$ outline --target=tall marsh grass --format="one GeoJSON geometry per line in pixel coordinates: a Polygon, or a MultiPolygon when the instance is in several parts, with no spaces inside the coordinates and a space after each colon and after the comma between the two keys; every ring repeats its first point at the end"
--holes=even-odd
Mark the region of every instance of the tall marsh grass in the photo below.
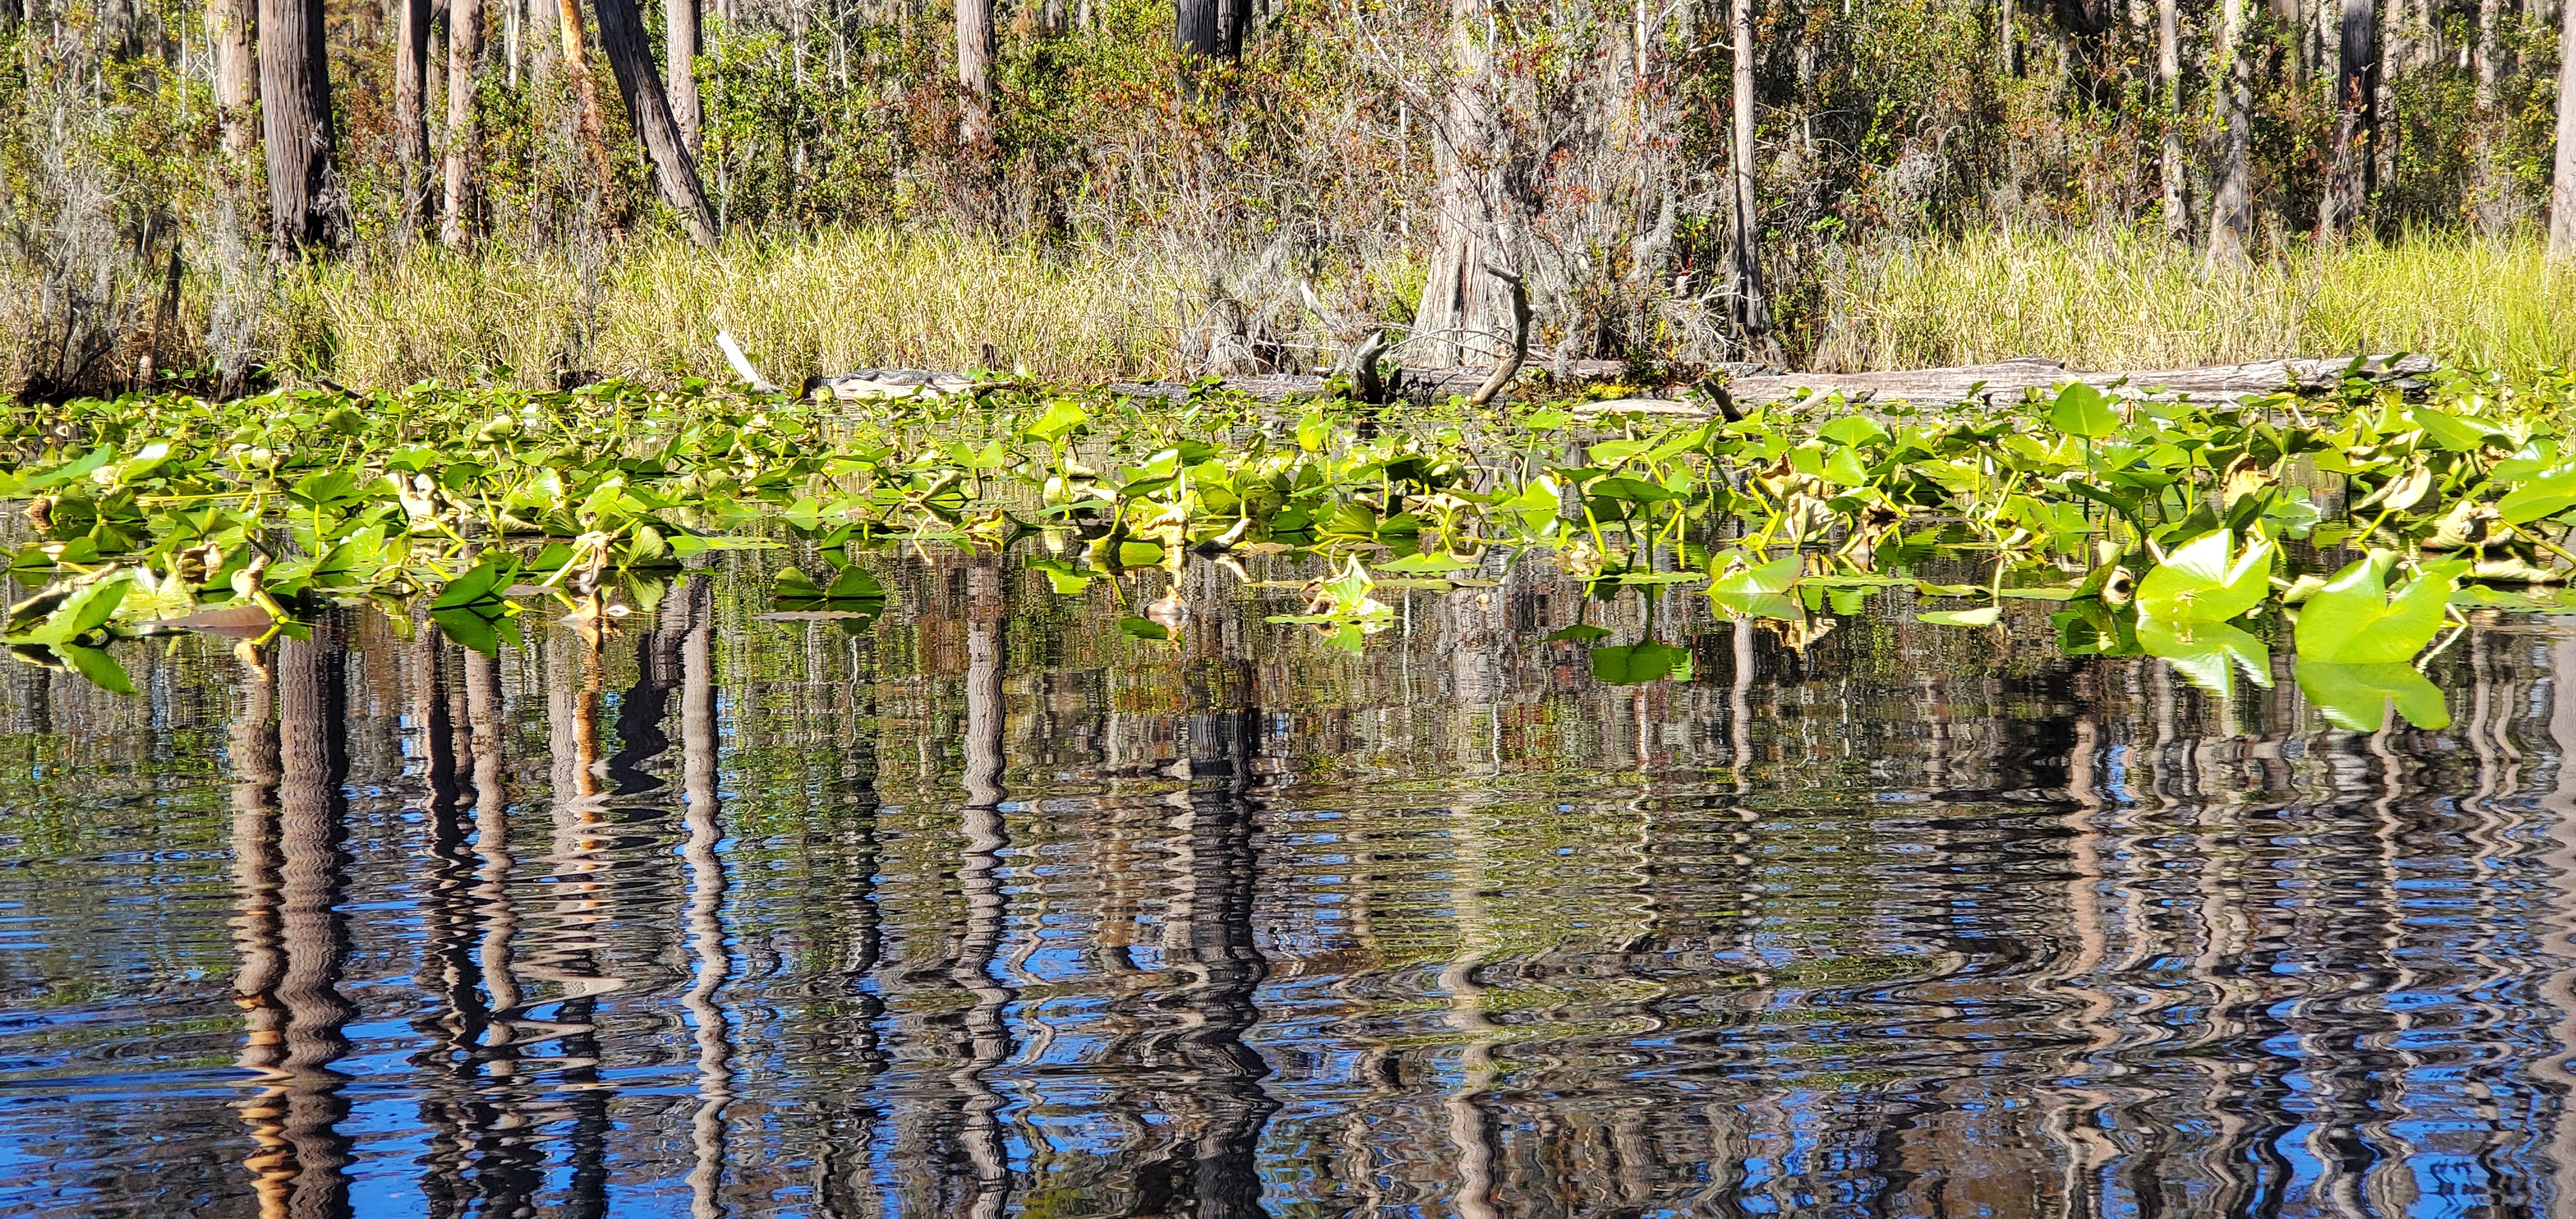
{"type": "Polygon", "coordinates": [[[2576,266],[2549,266],[2537,233],[2490,239],[2464,235],[2428,235],[2337,245],[2296,242],[2240,272],[2211,272],[2190,249],[2125,235],[2041,234],[1996,230],[1863,253],[1825,280],[1813,367],[1834,372],[1973,364],[2022,355],[2045,356],[2087,369],[2152,369],[2402,350],[2518,373],[2576,361],[2576,266]]]}
{"type": "Polygon", "coordinates": [[[720,325],[734,334],[766,375],[792,386],[808,372],[859,367],[1024,368],[1033,376],[1074,381],[1167,372],[1180,300],[1170,279],[1142,258],[1092,254],[1071,258],[949,231],[846,230],[783,241],[736,238],[710,254],[672,241],[638,240],[587,266],[577,257],[493,252],[463,259],[428,251],[390,266],[314,264],[288,272],[273,319],[270,346],[282,371],[364,385],[401,385],[430,377],[549,384],[559,369],[660,381],[729,375],[713,336],[720,325]]]}
{"type": "MultiPolygon", "coordinates": [[[[841,230],[784,239],[737,237],[711,253],[659,239],[635,239],[582,256],[492,249],[471,258],[424,250],[402,260],[303,264],[277,274],[264,294],[256,345],[285,380],[327,377],[352,386],[402,385],[423,379],[551,385],[562,370],[664,382],[727,375],[713,335],[726,326],[773,379],[792,385],[808,373],[871,366],[1015,369],[1060,382],[1195,375],[1206,368],[1212,325],[1231,316],[1240,332],[1249,291],[1293,302],[1251,328],[1283,333],[1312,323],[1295,301],[1296,269],[1262,264],[1227,268],[1207,252],[1089,244],[1055,250],[934,228],[841,230]],[[1232,310],[1211,307],[1211,292],[1235,294],[1232,310]]],[[[2134,237],[1996,230],[1847,252],[1826,265],[1781,270],[1816,277],[1804,321],[1812,369],[1847,371],[1939,366],[2038,354],[2088,369],[2153,369],[2273,358],[2406,351],[2518,373],[2576,362],[2576,266],[2550,267],[2536,232],[2492,239],[2442,234],[2324,246],[2297,241],[2241,272],[2211,273],[2192,251],[2134,237]]],[[[0,272],[0,363],[23,384],[32,366],[24,342],[43,322],[38,279],[14,266],[0,272]]],[[[1363,316],[1407,316],[1405,267],[1371,266],[1363,316]]],[[[211,280],[194,273],[172,335],[207,335],[211,280]]],[[[1554,342],[1543,313],[1535,343],[1542,359],[1554,342]]],[[[192,353],[169,350],[165,367],[192,353]]]]}

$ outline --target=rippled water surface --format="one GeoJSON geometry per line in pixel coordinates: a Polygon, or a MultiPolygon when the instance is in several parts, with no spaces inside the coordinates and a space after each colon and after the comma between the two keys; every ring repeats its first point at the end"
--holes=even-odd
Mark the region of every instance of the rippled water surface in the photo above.
{"type": "Polygon", "coordinates": [[[1262,615],[1296,610],[1295,591],[1203,587],[1179,644],[1122,637],[1109,587],[1062,599],[1015,560],[929,557],[898,573],[893,611],[873,625],[772,616],[750,565],[687,576],[594,651],[557,625],[487,658],[353,614],[248,666],[217,641],[125,645],[139,698],[10,665],[0,706],[0,1212],[239,1215],[1776,1215],[2576,1214],[2576,1126],[2565,1113],[2576,864],[2576,688],[2576,639],[2545,618],[2484,618],[2433,663],[2452,723],[2363,734],[2330,729],[2288,680],[2214,699],[2150,660],[2058,657],[2041,606],[1982,631],[1855,616],[1800,652],[1765,627],[1666,618],[1695,648],[1693,681],[1598,685],[1574,648],[1530,641],[1574,619],[1570,591],[1522,572],[1496,587],[1394,594],[1401,622],[1356,657],[1262,615]]]}

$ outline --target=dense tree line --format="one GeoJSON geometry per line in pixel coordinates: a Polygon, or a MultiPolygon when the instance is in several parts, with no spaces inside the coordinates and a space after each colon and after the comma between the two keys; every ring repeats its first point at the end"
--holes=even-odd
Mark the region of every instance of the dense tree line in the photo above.
{"type": "Polygon", "coordinates": [[[301,258],[399,260],[433,247],[607,259],[625,235],[661,230],[700,244],[852,223],[963,224],[1059,245],[1157,246],[1204,270],[1202,361],[1215,370],[1302,360],[1278,338],[1317,317],[1342,342],[1394,322],[1408,363],[1482,363],[1528,309],[1536,357],[1796,354],[1819,278],[1838,262],[1934,233],[1995,225],[2119,229],[2203,249],[2215,272],[2282,243],[2430,226],[2502,231],[2552,220],[2560,243],[2576,243],[2576,205],[2549,208],[2558,138],[2563,4],[2508,0],[1564,0],[1536,7],[1481,0],[741,0],[442,0],[0,0],[7,110],[0,215],[59,383],[116,378],[131,336],[188,324],[218,363],[271,268],[301,258]],[[216,303],[182,311],[183,283],[216,303]]]}

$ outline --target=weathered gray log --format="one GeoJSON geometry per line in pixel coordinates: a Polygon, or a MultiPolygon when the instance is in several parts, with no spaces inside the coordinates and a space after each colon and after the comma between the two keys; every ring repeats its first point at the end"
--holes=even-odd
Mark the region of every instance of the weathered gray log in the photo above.
{"type": "MultiPolygon", "coordinates": [[[[2198,400],[2223,400],[2281,392],[2313,393],[2331,388],[2355,362],[2351,358],[2287,359],[2232,365],[2140,371],[2079,371],[2040,357],[2023,357],[1991,364],[1917,370],[1858,373],[1794,373],[1734,377],[1727,385],[1737,402],[1749,405],[1841,392],[1848,400],[1947,405],[1976,397],[2008,400],[2024,391],[2080,381],[2106,388],[2114,383],[2158,398],[2189,397],[2198,400]]],[[[2428,374],[2436,365],[2428,357],[2379,355],[2363,358],[2358,371],[2380,379],[2428,374]]]]}

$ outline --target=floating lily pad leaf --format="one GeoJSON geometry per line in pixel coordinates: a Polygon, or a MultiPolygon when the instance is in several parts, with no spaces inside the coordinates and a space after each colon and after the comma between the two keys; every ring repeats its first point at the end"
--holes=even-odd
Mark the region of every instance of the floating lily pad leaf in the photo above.
{"type": "Polygon", "coordinates": [[[1781,559],[1729,572],[1718,576],[1712,581],[1710,592],[1741,596],[1786,593],[1799,582],[1804,565],[1804,557],[1793,554],[1781,559]]]}
{"type": "Polygon", "coordinates": [[[1923,612],[1916,615],[1917,621],[1934,625],[1977,627],[1993,626],[1999,621],[2001,606],[1987,606],[1968,610],[1923,612]]]}
{"type": "Polygon", "coordinates": [[[130,695],[135,693],[135,689],[119,663],[105,649],[61,643],[53,645],[54,651],[66,661],[70,667],[96,685],[114,693],[130,695]]]}
{"type": "Polygon", "coordinates": [[[345,470],[316,471],[300,479],[287,490],[288,499],[305,508],[327,508],[356,499],[360,483],[355,475],[345,470]]]}
{"type": "Polygon", "coordinates": [[[515,645],[518,641],[516,617],[506,614],[481,612],[482,606],[468,607],[432,608],[431,617],[433,622],[447,639],[480,654],[494,655],[505,639],[515,645]]]}
{"type": "Polygon", "coordinates": [[[2277,548],[2269,540],[2256,535],[2238,552],[2233,531],[2220,528],[2170,551],[2163,562],[2147,573],[2137,586],[2136,601],[2144,617],[2170,623],[2191,622],[2222,622],[2236,617],[2262,603],[2270,594],[2269,578],[2277,548]]]}
{"type": "Polygon", "coordinates": [[[2106,395],[2090,384],[2075,381],[2062,387],[2048,413],[2049,425],[2063,433],[2088,438],[2098,438],[2110,435],[2119,428],[2119,420],[2106,395]]]}
{"type": "Polygon", "coordinates": [[[1168,628],[1147,618],[1131,615],[1120,619],[1118,626],[1121,633],[1131,638],[1150,640],[1167,640],[1172,636],[1168,628]]]}
{"type": "Polygon", "coordinates": [[[82,587],[72,592],[31,628],[11,637],[10,643],[64,645],[104,625],[112,618],[130,587],[130,581],[121,574],[82,587]]]}
{"type": "Polygon", "coordinates": [[[2070,586],[2033,586],[2016,588],[2005,588],[1998,591],[2001,598],[2056,602],[2074,600],[2079,590],[2070,586]]]}
{"type": "Polygon", "coordinates": [[[2458,561],[2431,565],[2391,597],[2384,588],[2385,575],[2395,556],[2381,550],[2344,568],[2304,602],[2297,627],[2297,646],[2302,659],[2344,665],[2368,665],[2409,660],[2436,635],[2445,620],[2444,607],[2467,563],[2458,561]]]}
{"type": "Polygon", "coordinates": [[[1377,565],[1377,571],[1383,572],[1417,574],[1433,574],[1472,569],[1477,566],[1475,561],[1444,553],[1419,552],[1377,565]]]}
{"type": "Polygon", "coordinates": [[[1597,479],[1586,488],[1586,493],[1593,497],[1640,503],[1653,503],[1684,499],[1686,495],[1640,479],[1623,476],[1614,476],[1597,479]]]}
{"type": "Polygon", "coordinates": [[[2268,647],[2255,637],[2239,629],[2217,622],[2172,623],[2153,619],[2140,620],[2134,636],[2144,653],[2163,659],[2192,684],[2220,698],[2232,697],[2234,673],[2239,668],[2260,687],[2272,686],[2268,647]]]}
{"type": "Polygon", "coordinates": [[[1591,666],[1595,677],[1607,683],[1623,685],[1638,684],[1669,678],[1686,682],[1692,675],[1692,659],[1689,649],[1673,645],[1647,642],[1633,645],[1596,647],[1590,652],[1591,666]]]}
{"type": "Polygon", "coordinates": [[[28,489],[40,490],[84,479],[114,458],[116,450],[114,445],[100,445],[79,458],[50,470],[26,477],[24,481],[28,489]]]}
{"type": "Polygon", "coordinates": [[[867,569],[853,564],[842,569],[824,590],[825,599],[836,601],[884,600],[887,592],[881,582],[867,569]]]}
{"type": "Polygon", "coordinates": [[[1605,628],[1588,624],[1577,623],[1551,633],[1543,637],[1542,642],[1559,642],[1564,641],[1587,642],[1610,636],[1613,632],[1605,628]]]}
{"type": "Polygon", "coordinates": [[[2474,453],[2485,447],[2499,430],[2484,421],[2454,416],[2428,406],[2419,406],[2411,412],[2412,420],[2444,449],[2460,453],[2474,453]]]}
{"type": "Polygon", "coordinates": [[[431,610],[466,608],[486,603],[499,603],[520,569],[518,560],[505,552],[495,551],[486,554],[477,564],[443,586],[431,603],[431,610]]]}
{"type": "Polygon", "coordinates": [[[1043,572],[1049,580],[1052,591],[1060,595],[1078,595],[1086,590],[1093,577],[1078,573],[1063,559],[1050,558],[1032,560],[1029,565],[1032,569],[1043,572]]]}
{"type": "Polygon", "coordinates": [[[2452,606],[2523,612],[2576,613],[2576,605],[2567,601],[2559,590],[2541,591],[2512,591],[2475,584],[2464,584],[2451,595],[2449,602],[2452,606]]]}
{"type": "Polygon", "coordinates": [[[1116,562],[1120,567],[1148,567],[1160,564],[1165,559],[1165,551],[1159,544],[1129,541],[1121,543],[1117,548],[1116,562]]]}
{"type": "Polygon", "coordinates": [[[1069,400],[1060,399],[1053,402],[1047,411],[1023,429],[1024,434],[1042,440],[1052,441],[1088,421],[1090,417],[1079,405],[1069,400]]]}
{"type": "Polygon", "coordinates": [[[2519,525],[2549,517],[2576,505],[2576,463],[2544,471],[2524,482],[2496,503],[2496,511],[2507,523],[2519,525]]]}
{"type": "Polygon", "coordinates": [[[2430,731],[2446,727],[2451,721],[2441,690],[2405,662],[2354,664],[2326,662],[2303,658],[2296,663],[2295,672],[2301,689],[2333,725],[2352,731],[2375,732],[2385,725],[2386,707],[2392,702],[2408,722],[2430,731]]]}
{"type": "Polygon", "coordinates": [[[1886,439],[1889,435],[1885,427],[1867,414],[1850,414],[1831,420],[1817,429],[1817,436],[1843,446],[1857,447],[1870,441],[1886,439]]]}

